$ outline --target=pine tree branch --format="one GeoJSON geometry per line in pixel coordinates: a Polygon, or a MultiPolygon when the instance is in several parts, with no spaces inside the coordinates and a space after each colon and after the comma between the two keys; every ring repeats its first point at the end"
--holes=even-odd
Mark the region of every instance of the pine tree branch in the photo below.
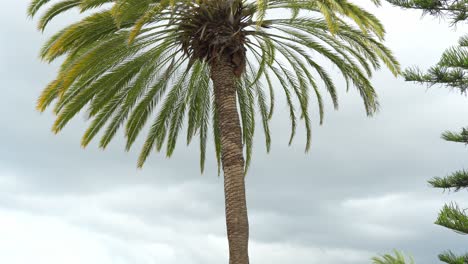
{"type": "Polygon", "coordinates": [[[462,131],[459,133],[448,131],[444,132],[442,135],[442,137],[444,140],[453,142],[462,143],[468,144],[468,128],[462,128],[462,131]]]}
{"type": "Polygon", "coordinates": [[[446,50],[441,57],[440,61],[434,66],[424,73],[420,69],[415,67],[407,69],[404,71],[403,75],[406,81],[419,82],[417,83],[425,84],[430,87],[436,85],[443,85],[450,88],[459,90],[462,94],[466,94],[468,90],[468,35],[461,37],[457,45],[446,50]]]}
{"type": "Polygon", "coordinates": [[[468,78],[464,70],[458,69],[452,69],[445,67],[437,67],[437,66],[429,69],[428,73],[422,73],[422,71],[417,68],[407,69],[403,74],[406,81],[410,81],[428,85],[430,87],[436,85],[443,85],[455,89],[459,89],[462,94],[466,93],[468,90],[468,78]]]}
{"type": "Polygon", "coordinates": [[[463,234],[468,234],[468,216],[465,211],[465,209],[461,209],[457,204],[453,203],[449,205],[446,204],[440,212],[435,224],[448,228],[458,233],[463,234]]]}
{"type": "Polygon", "coordinates": [[[429,183],[430,184],[435,188],[440,188],[448,190],[453,188],[455,192],[456,192],[464,188],[468,188],[468,172],[463,170],[462,171],[458,171],[444,178],[436,177],[430,180],[429,183]]]}
{"type": "Polygon", "coordinates": [[[438,255],[439,260],[448,264],[464,264],[468,263],[468,253],[464,255],[458,256],[454,254],[454,253],[450,251],[447,251],[438,255]]]}
{"type": "Polygon", "coordinates": [[[451,20],[451,24],[454,25],[467,19],[468,17],[468,0],[388,0],[386,1],[392,4],[406,9],[415,9],[422,10],[423,14],[427,14],[439,17],[448,18],[451,20]]]}

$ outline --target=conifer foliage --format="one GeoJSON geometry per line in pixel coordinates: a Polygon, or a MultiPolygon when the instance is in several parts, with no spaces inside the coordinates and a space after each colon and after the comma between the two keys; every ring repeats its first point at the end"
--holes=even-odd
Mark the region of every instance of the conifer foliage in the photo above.
{"type": "Polygon", "coordinates": [[[463,94],[466,94],[468,87],[468,35],[461,37],[458,44],[458,45],[450,48],[445,51],[437,64],[424,73],[419,68],[406,69],[403,73],[403,75],[407,81],[411,81],[425,84],[429,86],[440,85],[456,90],[463,94]]]}
{"type": "Polygon", "coordinates": [[[467,0],[386,0],[390,3],[404,8],[411,9],[415,9],[422,10],[423,14],[427,14],[442,18],[446,18],[450,19],[452,24],[455,24],[459,22],[464,21],[468,18],[468,4],[467,0]]]}
{"type": "MultiPolygon", "coordinates": [[[[458,44],[446,50],[437,64],[429,69],[425,73],[416,67],[404,71],[403,75],[407,81],[412,81],[422,83],[430,86],[439,85],[458,90],[462,93],[466,93],[468,86],[468,78],[467,74],[468,68],[468,34],[459,39],[458,44]]],[[[459,23],[466,23],[468,16],[468,0],[388,0],[386,1],[400,7],[410,9],[418,9],[423,11],[423,14],[428,14],[439,17],[444,19],[448,19],[453,26],[459,23]]]]}
{"type": "MultiPolygon", "coordinates": [[[[450,48],[445,51],[437,65],[433,66],[426,73],[417,68],[406,69],[403,74],[406,80],[424,84],[428,86],[442,86],[459,92],[463,95],[466,95],[468,88],[468,34],[460,38],[458,45],[450,48]]],[[[468,0],[386,0],[393,4],[404,8],[417,9],[422,10],[424,14],[428,14],[448,19],[452,25],[459,23],[466,23],[468,18],[468,0]]],[[[440,212],[435,223],[455,231],[461,234],[468,234],[468,215],[465,209],[461,208],[455,202],[444,206],[440,212]]],[[[451,190],[456,192],[468,188],[468,172],[465,170],[459,170],[445,177],[436,177],[428,182],[435,188],[440,188],[446,190],[451,190]]],[[[442,134],[442,138],[447,141],[468,144],[468,129],[462,128],[460,132],[452,132],[448,131],[442,134]]],[[[468,263],[468,254],[459,256],[450,251],[439,254],[439,259],[443,262],[450,264],[464,264],[468,263]]]]}
{"type": "MultiPolygon", "coordinates": [[[[455,231],[461,234],[468,234],[468,215],[465,209],[460,208],[455,202],[450,204],[446,204],[440,212],[438,217],[435,223],[455,231]]],[[[440,188],[446,190],[458,192],[463,189],[468,189],[468,172],[465,170],[459,170],[445,177],[436,177],[428,182],[435,188],[440,188]]],[[[467,129],[462,129],[462,131],[458,133],[450,132],[445,132],[442,136],[445,140],[453,142],[468,144],[468,133],[467,129]]],[[[450,252],[444,254],[451,254],[450,252]]]]}

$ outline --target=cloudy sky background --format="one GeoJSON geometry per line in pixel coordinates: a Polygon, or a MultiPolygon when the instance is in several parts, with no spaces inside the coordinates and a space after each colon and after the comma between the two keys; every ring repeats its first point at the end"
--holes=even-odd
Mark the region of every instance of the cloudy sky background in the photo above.
{"type": "MultiPolygon", "coordinates": [[[[169,160],[162,155],[152,155],[143,170],[136,170],[137,149],[125,154],[122,137],[112,143],[107,151],[101,151],[94,145],[85,150],[80,147],[80,138],[85,128],[84,114],[77,117],[59,136],[49,132],[54,118],[50,112],[40,114],[33,109],[39,92],[54,76],[57,65],[47,65],[38,60],[38,50],[48,35],[71,21],[75,15],[58,19],[43,36],[35,30],[35,22],[25,16],[27,0],[5,1],[0,13],[0,84],[2,93],[0,105],[0,263],[17,264],[78,264],[227,263],[227,245],[225,230],[222,178],[217,177],[214,159],[209,159],[206,174],[199,175],[197,145],[186,148],[181,141],[173,158],[169,160]]],[[[450,194],[429,188],[426,181],[435,176],[443,176],[467,164],[467,149],[459,144],[451,144],[440,139],[440,132],[449,129],[456,130],[467,124],[468,98],[445,89],[433,88],[429,89],[394,78],[387,70],[375,74],[373,81],[378,89],[382,108],[379,114],[372,118],[367,118],[357,92],[340,90],[341,108],[336,113],[328,103],[325,124],[321,127],[314,123],[312,152],[304,154],[304,134],[299,134],[291,148],[287,146],[289,131],[286,125],[285,106],[279,103],[273,122],[273,145],[271,154],[265,154],[261,132],[257,135],[254,159],[247,181],[247,189],[251,228],[251,263],[323,263],[368,263],[371,256],[398,248],[413,255],[417,263],[434,263],[438,253],[449,248],[462,254],[467,238],[432,224],[443,202],[455,200],[466,206],[468,202],[466,193],[450,194]]],[[[431,17],[421,18],[418,11],[405,11],[385,5],[377,10],[366,0],[359,1],[380,18],[388,31],[386,44],[393,50],[403,66],[435,64],[443,50],[456,42],[467,27],[449,28],[447,23],[431,17]]]]}

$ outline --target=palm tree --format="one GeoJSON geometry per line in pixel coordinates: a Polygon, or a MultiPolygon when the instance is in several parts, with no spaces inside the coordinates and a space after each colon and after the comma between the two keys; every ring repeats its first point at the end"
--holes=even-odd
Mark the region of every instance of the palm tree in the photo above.
{"type": "Polygon", "coordinates": [[[385,254],[377,257],[373,257],[372,259],[372,263],[375,264],[414,264],[414,261],[412,257],[409,257],[407,261],[406,259],[402,252],[395,250],[393,251],[394,255],[394,256],[390,254],[385,254]]]}
{"type": "Polygon", "coordinates": [[[311,129],[309,111],[309,92],[313,92],[317,100],[320,123],[323,119],[322,85],[331,97],[334,107],[338,107],[336,88],[331,76],[315,59],[323,57],[336,67],[348,84],[358,88],[368,115],[375,113],[378,107],[376,92],[369,80],[373,70],[380,68],[382,62],[396,75],[400,71],[398,63],[382,42],[385,32],[377,18],[359,7],[345,0],[259,0],[255,2],[239,0],[63,0],[52,3],[48,0],[32,0],[28,11],[31,17],[46,5],[50,5],[39,20],[39,29],[43,31],[53,18],[66,11],[75,8],[85,13],[84,18],[53,35],[40,52],[41,58],[48,63],[65,56],[56,78],[43,90],[36,107],[42,112],[55,101],[54,111],[57,117],[52,129],[57,134],[80,110],[87,108],[90,124],[82,139],[82,145],[86,147],[99,131],[103,131],[99,146],[105,149],[121,126],[125,131],[127,150],[131,148],[148,119],[153,119],[138,161],[138,167],[142,167],[151,151],[161,151],[164,145],[168,157],[172,156],[183,122],[187,122],[187,145],[195,136],[199,136],[201,169],[203,173],[209,127],[211,122],[218,165],[223,167],[227,230],[231,264],[248,264],[248,224],[244,177],[251,159],[256,117],[260,118],[266,138],[266,150],[270,150],[271,141],[269,123],[273,113],[275,92],[280,88],[286,96],[292,128],[290,144],[294,137],[298,118],[304,121],[307,134],[306,151],[310,146],[311,129]]]}

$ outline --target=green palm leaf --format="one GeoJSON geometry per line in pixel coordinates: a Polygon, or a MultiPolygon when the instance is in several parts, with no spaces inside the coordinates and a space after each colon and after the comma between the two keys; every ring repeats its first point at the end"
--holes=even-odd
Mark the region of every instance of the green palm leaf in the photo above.
{"type": "Polygon", "coordinates": [[[124,126],[129,150],[149,119],[153,119],[137,165],[142,166],[153,149],[159,152],[166,143],[166,155],[172,156],[180,132],[186,127],[188,145],[196,134],[200,136],[201,167],[203,171],[208,134],[211,127],[215,139],[216,157],[220,159],[219,132],[214,123],[217,119],[212,99],[210,72],[211,62],[218,54],[227,52],[233,56],[233,66],[239,79],[237,93],[247,162],[246,167],[250,163],[257,117],[262,125],[267,151],[271,148],[271,133],[269,125],[273,112],[276,93],[282,91],[286,97],[291,121],[290,145],[295,135],[298,119],[304,120],[307,138],[306,151],[310,149],[313,114],[309,111],[312,105],[317,106],[319,124],[323,122],[324,113],[323,90],[331,97],[334,107],[338,109],[338,90],[329,72],[316,61],[319,57],[335,65],[348,85],[356,87],[362,97],[367,114],[371,115],[378,110],[377,93],[368,78],[383,64],[394,74],[400,73],[399,65],[393,55],[381,42],[386,31],[376,17],[348,1],[325,0],[315,1],[302,0],[290,1],[283,0],[248,2],[243,1],[175,0],[156,1],[116,0],[66,0],[50,3],[46,0],[33,0],[27,12],[33,17],[42,9],[49,5],[39,22],[39,29],[44,30],[55,17],[73,8],[83,11],[98,10],[55,34],[42,48],[41,57],[49,63],[62,56],[66,57],[56,78],[48,85],[39,98],[38,109],[43,111],[54,102],[57,119],[52,130],[59,132],[80,110],[87,109],[91,124],[81,142],[85,147],[102,131],[100,146],[104,148],[110,143],[118,130],[124,126]],[[274,17],[269,11],[285,9],[292,11],[290,18],[274,17]],[[101,10],[104,4],[111,4],[110,9],[101,10]],[[312,95],[316,101],[309,100],[312,95]]]}

